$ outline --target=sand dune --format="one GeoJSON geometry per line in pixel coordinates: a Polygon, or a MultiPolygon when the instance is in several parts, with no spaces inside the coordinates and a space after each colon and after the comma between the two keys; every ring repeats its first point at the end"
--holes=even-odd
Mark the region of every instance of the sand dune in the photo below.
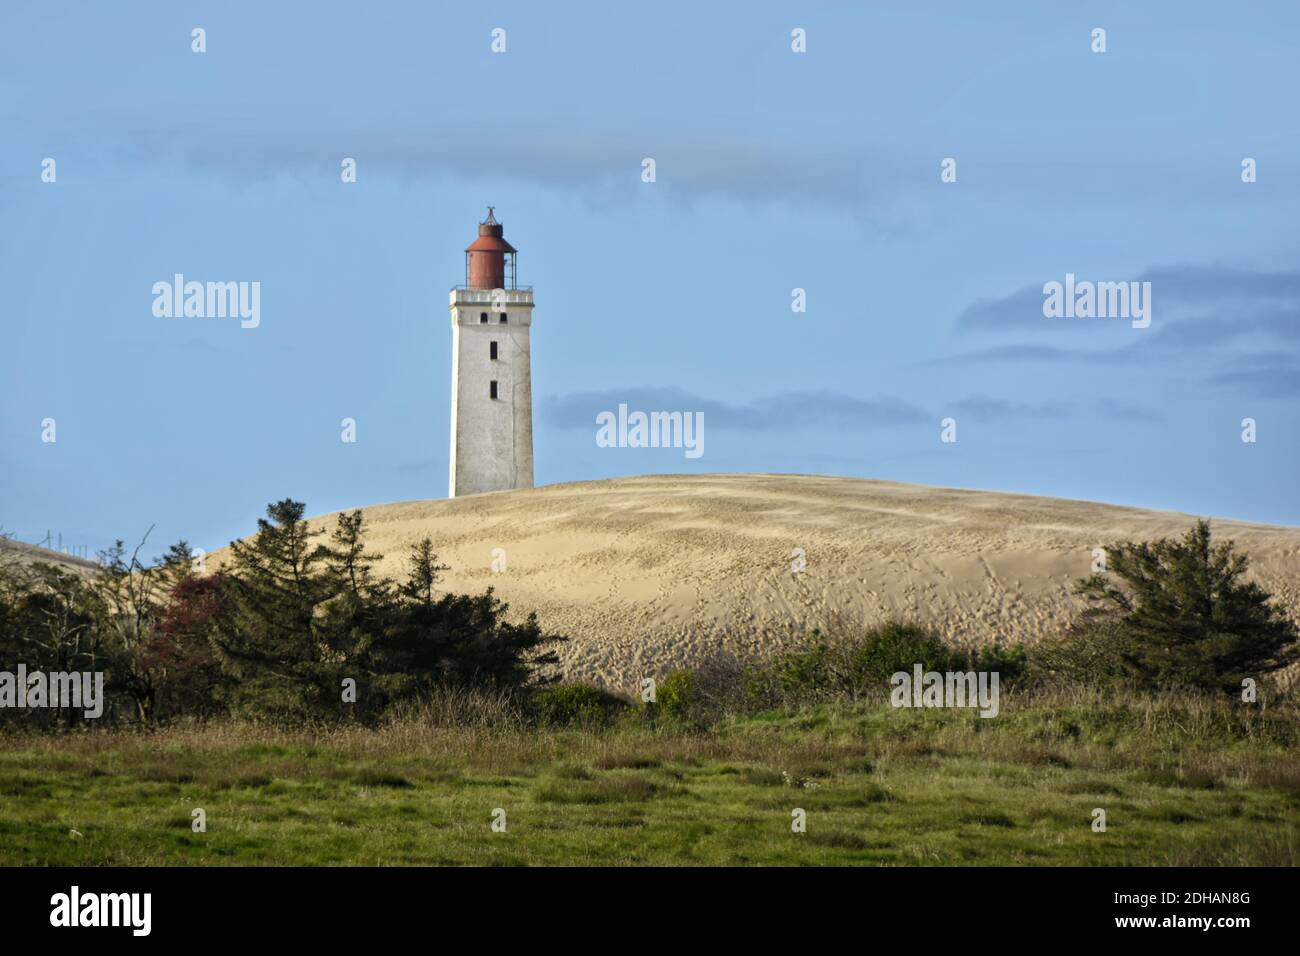
{"type": "MultiPolygon", "coordinates": [[[[364,508],[371,548],[385,554],[383,570],[397,574],[409,545],[425,534],[432,536],[442,561],[452,567],[443,582],[450,591],[479,591],[490,585],[517,610],[536,609],[545,627],[572,637],[562,651],[565,674],[630,689],[641,675],[656,675],[721,645],[740,650],[768,650],[837,610],[871,621],[898,618],[932,623],[954,641],[1033,640],[1058,633],[1079,605],[1068,593],[1073,580],[1089,573],[1093,548],[1115,541],[1181,535],[1195,519],[1188,515],[1076,501],[855,479],[780,475],[646,476],[557,485],[528,490],[364,508]],[[806,555],[806,571],[792,571],[796,547],[806,555]],[[505,570],[493,571],[494,549],[504,550],[505,570]]],[[[1254,576],[1300,620],[1300,529],[1215,520],[1215,536],[1234,539],[1251,556],[1254,576]]]]}
{"type": "Polygon", "coordinates": [[[60,566],[66,570],[82,572],[92,572],[100,566],[93,561],[62,552],[8,538],[0,538],[0,563],[10,561],[20,564],[29,564],[38,562],[60,566]]]}

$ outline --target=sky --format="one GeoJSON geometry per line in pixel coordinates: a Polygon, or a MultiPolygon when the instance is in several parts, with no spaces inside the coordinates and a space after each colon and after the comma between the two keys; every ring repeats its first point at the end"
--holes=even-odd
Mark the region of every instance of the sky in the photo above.
{"type": "Polygon", "coordinates": [[[492,204],[537,299],[531,338],[537,484],[652,473],[767,472],[841,475],[1084,499],[1300,526],[1300,7],[1293,3],[742,3],[58,3],[5,0],[0,19],[0,529],[32,543],[51,533],[88,552],[148,533],[155,554],[177,539],[211,550],[252,531],[267,502],[293,496],[312,513],[447,495],[451,356],[447,290],[463,281],[464,249],[492,204]],[[597,446],[596,415],[617,408],[705,413],[705,452],[597,446]],[[260,282],[260,322],[155,316],[153,285],[178,273],[199,281],[260,282]],[[1150,326],[1120,318],[1045,317],[1044,284],[1076,281],[1150,283],[1150,326]],[[341,441],[342,419],[356,420],[356,442],[341,441]],[[356,160],[356,182],[342,182],[343,158],[356,160]],[[193,52],[193,28],[205,30],[206,52],[193,52]]]}

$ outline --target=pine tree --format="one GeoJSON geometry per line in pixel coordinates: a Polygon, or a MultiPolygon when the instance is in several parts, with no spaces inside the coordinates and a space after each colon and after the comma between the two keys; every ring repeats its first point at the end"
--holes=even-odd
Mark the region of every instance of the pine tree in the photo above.
{"type": "Polygon", "coordinates": [[[323,606],[323,614],[319,622],[322,638],[337,669],[340,681],[346,677],[356,681],[357,697],[347,710],[348,715],[359,718],[374,716],[401,693],[409,683],[404,675],[379,673],[376,664],[375,645],[383,641],[392,615],[393,602],[390,583],[376,577],[373,569],[383,556],[365,550],[363,512],[339,513],[329,544],[323,548],[326,582],[332,595],[323,606]]]}
{"type": "Polygon", "coordinates": [[[1091,603],[1080,619],[1081,631],[1106,634],[1124,674],[1143,687],[1191,686],[1239,693],[1244,678],[1257,679],[1296,660],[1299,634],[1293,622],[1271,603],[1271,596],[1256,583],[1243,580],[1248,568],[1248,556],[1235,552],[1233,543],[1213,544],[1209,522],[1201,520],[1181,540],[1165,539],[1149,543],[1125,542],[1107,550],[1108,571],[1080,581],[1075,591],[1091,603]]]}
{"type": "Polygon", "coordinates": [[[373,568],[383,556],[366,552],[364,542],[364,520],[362,511],[357,510],[350,513],[340,513],[329,545],[322,551],[329,574],[333,577],[332,588],[340,594],[349,594],[362,602],[383,587],[374,580],[373,568]]]}
{"type": "Polygon", "coordinates": [[[305,505],[289,498],[267,506],[267,518],[259,519],[257,533],[246,542],[231,542],[232,565],[228,579],[232,607],[217,620],[212,644],[225,670],[237,679],[234,703],[238,706],[281,716],[309,716],[331,712],[339,699],[338,667],[331,656],[318,608],[334,594],[335,576],[326,573],[327,550],[313,541],[321,532],[312,532],[303,517],[305,505]]]}
{"type": "Polygon", "coordinates": [[[410,569],[407,579],[400,587],[400,593],[410,601],[428,606],[434,604],[434,590],[441,572],[451,569],[447,566],[439,564],[431,539],[427,535],[411,547],[408,560],[410,569]]]}
{"type": "Polygon", "coordinates": [[[196,554],[186,540],[180,540],[170,546],[165,554],[155,559],[154,567],[157,571],[162,587],[169,595],[175,588],[195,575],[194,567],[196,554]]]}
{"type": "Polygon", "coordinates": [[[514,691],[538,680],[538,669],[558,663],[558,657],[548,647],[567,638],[543,633],[533,613],[520,625],[507,621],[508,607],[490,589],[478,596],[447,594],[434,596],[438,574],[448,568],[439,564],[430,539],[426,538],[411,548],[408,577],[398,588],[399,596],[388,637],[382,648],[384,669],[413,676],[417,687],[435,684],[490,686],[514,691]]]}

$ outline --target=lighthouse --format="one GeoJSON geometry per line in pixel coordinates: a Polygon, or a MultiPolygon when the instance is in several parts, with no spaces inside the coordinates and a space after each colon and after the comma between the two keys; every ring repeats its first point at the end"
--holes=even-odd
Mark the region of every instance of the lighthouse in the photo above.
{"type": "Polygon", "coordinates": [[[465,283],[451,290],[449,300],[452,329],[452,376],[449,497],[533,487],[532,409],[531,404],[530,331],[534,301],[531,287],[516,284],[517,252],[504,238],[503,229],[489,206],[487,218],[478,225],[478,238],[466,249],[465,283]]]}

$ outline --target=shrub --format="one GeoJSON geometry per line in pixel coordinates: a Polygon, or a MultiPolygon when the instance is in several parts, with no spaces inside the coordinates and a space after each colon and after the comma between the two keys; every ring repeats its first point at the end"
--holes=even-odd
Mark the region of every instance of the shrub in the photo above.
{"type": "Polygon", "coordinates": [[[583,684],[558,684],[541,688],[533,692],[531,699],[532,711],[538,722],[544,725],[564,727],[599,728],[610,724],[618,712],[627,706],[625,701],[613,694],[595,686],[583,684]]]}
{"type": "Polygon", "coordinates": [[[919,626],[893,622],[869,628],[863,633],[852,633],[839,623],[829,638],[816,630],[809,645],[779,655],[768,664],[749,668],[745,676],[748,700],[755,706],[798,705],[843,698],[854,700],[886,689],[891,675],[899,671],[911,672],[918,663],[926,670],[945,671],[965,664],[963,657],[952,651],[938,635],[919,626]]]}
{"type": "Polygon", "coordinates": [[[1133,642],[1131,636],[1115,625],[1101,622],[1085,624],[1075,623],[1061,639],[1041,641],[1034,646],[1028,669],[1029,678],[1035,685],[1058,686],[1078,685],[1099,687],[1120,686],[1130,683],[1123,661],[1131,654],[1126,647],[1133,642]]]}
{"type": "Polygon", "coordinates": [[[1018,643],[1013,645],[992,644],[984,646],[972,654],[971,670],[986,672],[997,672],[999,676],[999,683],[1003,686],[1019,681],[1028,674],[1030,661],[1029,655],[1023,644],[1018,643]]]}
{"type": "Polygon", "coordinates": [[[921,664],[924,671],[944,671],[963,667],[963,662],[938,635],[919,626],[896,623],[889,623],[870,630],[849,656],[854,679],[863,683],[885,686],[892,675],[899,671],[911,671],[916,664],[921,664]]]}
{"type": "Polygon", "coordinates": [[[806,698],[813,699],[834,694],[843,688],[840,674],[836,673],[830,647],[819,633],[815,633],[811,646],[776,656],[769,669],[781,694],[784,699],[806,698]]]}
{"type": "Polygon", "coordinates": [[[700,695],[698,689],[698,678],[694,672],[685,668],[675,668],[656,684],[655,713],[670,720],[684,723],[691,722],[697,717],[700,706],[700,695]]]}
{"type": "Polygon", "coordinates": [[[716,648],[688,667],[675,668],[657,680],[656,703],[645,706],[643,714],[652,723],[660,719],[685,728],[707,727],[728,715],[750,712],[755,708],[747,693],[748,664],[731,649],[716,648]]]}

